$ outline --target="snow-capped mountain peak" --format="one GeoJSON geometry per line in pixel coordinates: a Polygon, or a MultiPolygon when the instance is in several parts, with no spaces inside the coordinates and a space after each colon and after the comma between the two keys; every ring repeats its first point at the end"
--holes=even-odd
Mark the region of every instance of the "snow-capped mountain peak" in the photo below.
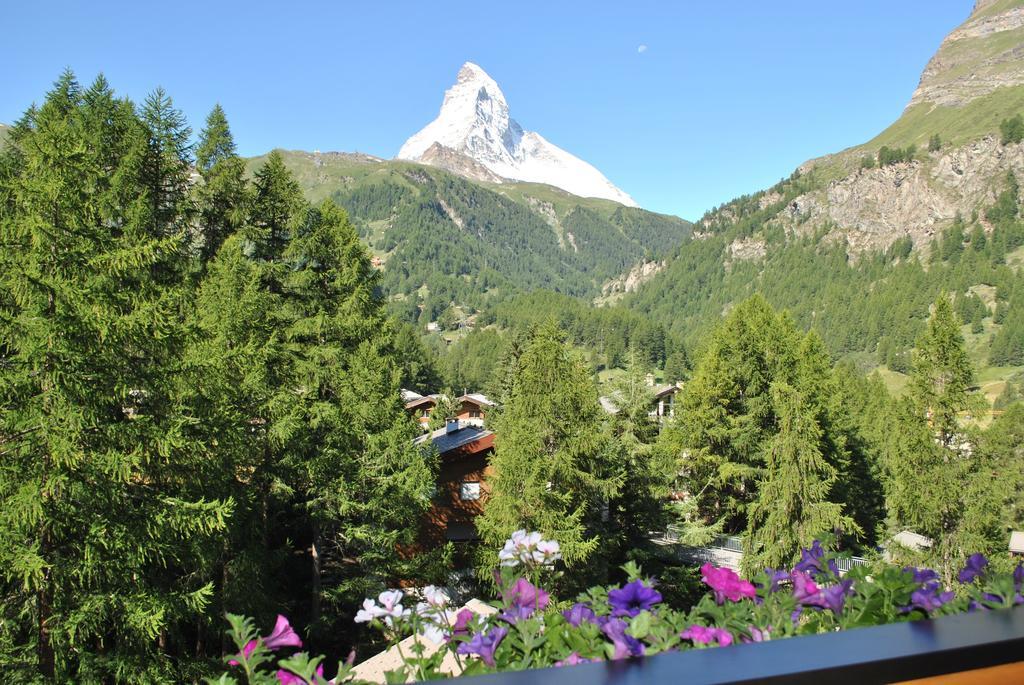
{"type": "Polygon", "coordinates": [[[478,65],[467,61],[459,70],[455,84],[447,90],[438,117],[419,132],[407,140],[397,155],[399,159],[431,163],[432,155],[423,156],[435,143],[466,156],[502,178],[549,184],[580,196],[605,198],[636,207],[632,198],[616,187],[594,167],[549,142],[537,133],[525,130],[510,116],[508,103],[498,84],[478,65]]]}

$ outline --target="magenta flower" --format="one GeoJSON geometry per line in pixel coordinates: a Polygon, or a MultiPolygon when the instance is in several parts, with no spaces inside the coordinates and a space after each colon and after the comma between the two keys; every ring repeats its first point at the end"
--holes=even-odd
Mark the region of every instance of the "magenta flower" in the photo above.
{"type": "Polygon", "coordinates": [[[540,588],[536,587],[524,578],[519,578],[512,586],[503,592],[503,598],[507,606],[506,610],[501,614],[501,618],[513,624],[520,620],[531,617],[535,611],[543,611],[547,606],[550,599],[549,593],[540,588]]]}
{"type": "Polygon", "coordinates": [[[680,633],[680,637],[691,640],[694,644],[711,645],[717,643],[718,646],[727,646],[733,644],[733,637],[731,633],[725,629],[714,627],[707,627],[695,624],[690,626],[680,633]]]}
{"type": "Polygon", "coordinates": [[[809,606],[824,606],[824,600],[820,589],[808,573],[803,571],[794,570],[792,574],[793,584],[793,595],[798,604],[809,606]]]}
{"type": "MultiPolygon", "coordinates": [[[[278,680],[281,685],[306,685],[306,680],[301,677],[283,669],[279,669],[276,674],[278,680]]],[[[323,678],[323,668],[322,664],[317,667],[316,672],[317,677],[323,678]]]]}
{"type": "Polygon", "coordinates": [[[662,601],[662,596],[659,592],[648,586],[638,579],[629,583],[620,589],[615,589],[608,592],[608,600],[613,610],[612,616],[628,616],[633,617],[645,610],[649,610],[654,605],[662,601]]]}
{"type": "MultiPolygon", "coordinates": [[[[251,640],[244,646],[242,654],[243,654],[245,659],[248,659],[257,646],[257,640],[251,640]]],[[[235,659],[231,659],[228,663],[233,666],[237,666],[241,663],[235,659]]]]}
{"type": "Polygon", "coordinates": [[[719,605],[724,604],[726,600],[737,602],[744,598],[753,599],[756,595],[756,590],[750,582],[743,580],[732,570],[724,567],[717,568],[706,562],[701,568],[702,579],[713,590],[716,601],[719,605]]]}
{"type": "Polygon", "coordinates": [[[596,662],[595,660],[581,657],[578,652],[573,651],[569,656],[564,659],[554,663],[554,667],[573,666],[581,664],[596,662]]]}
{"type": "Polygon", "coordinates": [[[461,635],[469,635],[468,625],[475,615],[470,609],[462,608],[456,615],[456,619],[454,624],[452,627],[452,635],[446,639],[450,642],[452,638],[461,635]]]}
{"type": "MultiPolygon", "coordinates": [[[[301,647],[302,643],[300,638],[294,631],[290,625],[286,617],[282,615],[278,615],[274,629],[270,635],[258,638],[268,649],[273,650],[286,646],[301,647]]],[[[246,644],[243,650],[244,657],[247,659],[255,649],[257,644],[257,640],[253,640],[246,644]]],[[[239,665],[239,661],[233,659],[228,662],[231,665],[239,665]]]]}
{"type": "Polygon", "coordinates": [[[814,577],[826,573],[826,569],[835,577],[839,577],[839,572],[834,560],[828,560],[827,565],[825,564],[824,557],[825,552],[819,541],[815,540],[810,549],[804,548],[801,553],[801,561],[795,565],[794,570],[809,573],[814,577]]]}
{"type": "Polygon", "coordinates": [[[273,650],[286,646],[301,647],[302,643],[300,638],[294,631],[285,617],[278,614],[274,629],[270,635],[262,638],[263,642],[268,649],[273,650]]]}
{"type": "Polygon", "coordinates": [[[620,618],[613,618],[606,621],[602,627],[602,632],[612,641],[614,648],[613,659],[618,660],[630,657],[643,656],[645,652],[645,646],[639,640],[625,632],[628,626],[626,622],[620,618]]]}
{"type": "Polygon", "coordinates": [[[964,584],[972,582],[978,577],[983,576],[987,565],[988,561],[984,555],[980,553],[975,553],[968,558],[965,568],[959,572],[958,578],[960,582],[964,584]]]}
{"type": "Polygon", "coordinates": [[[597,619],[595,612],[586,604],[582,603],[576,603],[571,609],[563,610],[562,613],[568,623],[575,627],[579,627],[583,622],[596,623],[597,619]]]}
{"type": "Polygon", "coordinates": [[[494,654],[499,645],[508,632],[506,628],[496,627],[485,634],[482,632],[474,634],[470,641],[461,643],[457,648],[457,653],[465,655],[475,654],[481,657],[485,664],[491,667],[495,666],[494,654]]]}

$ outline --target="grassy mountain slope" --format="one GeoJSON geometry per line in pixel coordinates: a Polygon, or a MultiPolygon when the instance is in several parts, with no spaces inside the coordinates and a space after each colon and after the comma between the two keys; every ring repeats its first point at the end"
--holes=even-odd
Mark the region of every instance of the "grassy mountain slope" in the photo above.
{"type": "MultiPolygon", "coordinates": [[[[678,218],[626,207],[610,201],[577,197],[553,187],[536,184],[488,184],[468,180],[439,169],[402,161],[386,161],[364,155],[340,153],[283,152],[286,163],[311,201],[330,197],[346,208],[384,268],[383,286],[410,320],[422,304],[430,320],[452,301],[475,309],[515,293],[540,288],[586,297],[595,296],[603,282],[643,259],[662,255],[690,234],[690,224],[678,218]]],[[[264,158],[249,159],[250,169],[255,169],[264,158]]]]}
{"type": "MultiPolygon", "coordinates": [[[[942,292],[951,292],[966,323],[972,354],[982,370],[980,380],[991,395],[1020,372],[1024,354],[1005,354],[1024,319],[1024,276],[1018,259],[1024,239],[1020,188],[1009,174],[1024,180],[1024,145],[1000,141],[1000,122],[1024,111],[1024,0],[979,3],[969,20],[950,35],[928,67],[911,103],[897,122],[863,145],[804,164],[792,177],[767,190],[734,200],[708,213],[695,227],[695,233],[670,256],[664,269],[623,301],[625,306],[653,317],[694,346],[723,311],[758,290],[777,306],[788,308],[801,326],[818,328],[835,355],[849,358],[868,369],[881,364],[896,372],[907,369],[909,353],[927,318],[930,304],[942,292]],[[881,146],[896,148],[917,145],[913,153],[879,165],[881,146]],[[935,133],[940,137],[938,149],[927,149],[935,133]]],[[[898,373],[886,374],[894,387],[902,381],[898,373]]]]}

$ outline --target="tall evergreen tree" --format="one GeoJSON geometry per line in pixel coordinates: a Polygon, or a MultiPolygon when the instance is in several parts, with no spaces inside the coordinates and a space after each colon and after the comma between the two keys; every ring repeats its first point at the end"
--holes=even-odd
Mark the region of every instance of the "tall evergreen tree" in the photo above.
{"type": "Polygon", "coordinates": [[[653,406],[653,392],[646,380],[647,370],[638,351],[632,348],[627,354],[626,373],[613,384],[613,398],[618,410],[610,419],[609,425],[623,476],[622,484],[617,495],[610,500],[609,545],[615,561],[625,561],[625,556],[647,546],[651,531],[664,531],[669,515],[667,504],[670,487],[676,478],[675,460],[672,455],[654,449],[659,430],[658,420],[649,416],[653,406]]]}
{"type": "MultiPolygon", "coordinates": [[[[62,77],[14,140],[20,162],[0,180],[7,202],[0,209],[0,291],[10,295],[0,299],[0,558],[6,603],[3,635],[33,649],[23,662],[41,678],[60,681],[163,682],[188,676],[187,658],[172,663],[170,653],[189,654],[189,627],[208,602],[213,588],[204,579],[210,541],[224,529],[232,504],[198,495],[207,462],[207,451],[187,434],[191,418],[182,414],[175,399],[176,360],[182,346],[179,289],[159,277],[179,273],[178,237],[159,228],[145,166],[153,133],[127,104],[115,102],[101,79],[84,96],[70,71],[62,77]]],[[[30,673],[7,671],[10,679],[31,679],[30,673]]]]}
{"type": "Polygon", "coordinates": [[[537,326],[525,341],[510,378],[511,386],[495,424],[497,437],[492,464],[495,473],[489,481],[491,495],[478,525],[484,545],[479,568],[483,577],[489,577],[496,563],[495,551],[513,531],[523,528],[538,531],[561,542],[565,564],[581,572],[605,540],[600,537],[608,501],[618,493],[623,478],[610,467],[610,447],[601,430],[602,414],[594,382],[584,361],[571,355],[564,344],[564,335],[553,322],[537,326]]]}
{"type": "Polygon", "coordinates": [[[766,458],[765,475],[758,487],[758,498],[748,510],[749,529],[745,539],[744,566],[749,573],[768,567],[787,567],[803,547],[808,547],[823,534],[830,534],[856,527],[854,521],[844,514],[842,505],[830,500],[831,490],[837,479],[837,470],[827,462],[821,450],[823,434],[815,415],[815,409],[800,392],[783,383],[774,383],[770,392],[779,423],[778,431],[769,442],[766,458]]]}
{"type": "Polygon", "coordinates": [[[245,175],[245,163],[237,154],[234,141],[222,108],[218,103],[207,117],[205,128],[201,131],[196,149],[196,167],[203,180],[197,188],[197,201],[201,234],[200,263],[206,265],[227,238],[242,227],[247,217],[249,191],[245,175]]]}
{"type": "Polygon", "coordinates": [[[979,511],[1000,506],[992,500],[998,497],[990,482],[992,476],[990,460],[977,447],[977,433],[961,424],[959,413],[978,405],[971,391],[973,370],[967,355],[958,320],[947,297],[942,295],[935,304],[926,332],[918,343],[910,394],[897,408],[897,429],[892,435],[887,457],[887,504],[892,532],[908,528],[934,541],[925,554],[927,562],[938,568],[947,583],[952,582],[956,570],[970,553],[979,551],[992,553],[995,543],[991,526],[985,526],[989,532],[979,531],[979,511]]]}

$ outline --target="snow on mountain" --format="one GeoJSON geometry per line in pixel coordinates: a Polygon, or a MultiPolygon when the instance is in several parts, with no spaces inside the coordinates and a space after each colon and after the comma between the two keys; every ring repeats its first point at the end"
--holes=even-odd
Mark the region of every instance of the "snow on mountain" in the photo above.
{"type": "Polygon", "coordinates": [[[596,168],[549,142],[537,133],[524,130],[509,114],[509,107],[499,86],[484,70],[475,64],[466,62],[460,70],[455,84],[447,91],[438,117],[406,141],[397,155],[399,159],[431,163],[437,151],[437,146],[430,155],[425,155],[430,148],[438,144],[475,161],[499,176],[508,179],[549,184],[579,196],[605,198],[630,206],[637,206],[633,199],[615,186],[596,168]]]}

